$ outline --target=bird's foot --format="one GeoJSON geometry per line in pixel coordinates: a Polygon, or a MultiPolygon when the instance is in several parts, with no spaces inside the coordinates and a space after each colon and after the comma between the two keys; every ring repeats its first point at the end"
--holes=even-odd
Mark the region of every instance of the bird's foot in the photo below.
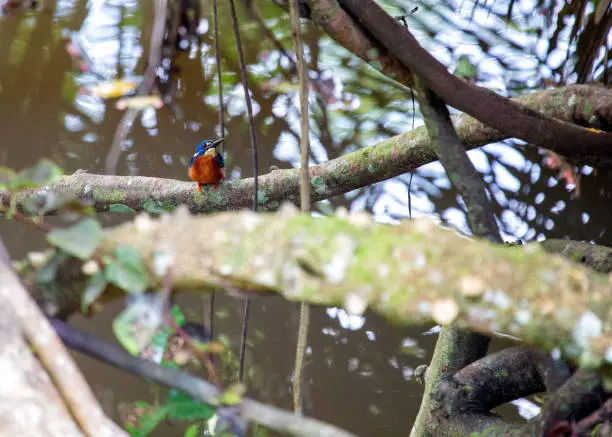
{"type": "Polygon", "coordinates": [[[202,193],[202,185],[201,183],[197,183],[197,187],[199,192],[202,193]]]}

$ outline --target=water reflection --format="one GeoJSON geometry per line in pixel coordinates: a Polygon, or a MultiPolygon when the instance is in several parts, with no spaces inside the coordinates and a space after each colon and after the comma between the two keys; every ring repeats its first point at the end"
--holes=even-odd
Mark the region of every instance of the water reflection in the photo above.
{"type": "MultiPolygon", "coordinates": [[[[144,73],[151,29],[152,1],[45,1],[43,9],[0,17],[0,125],[1,137],[0,164],[18,168],[29,165],[39,156],[51,157],[71,172],[79,168],[100,174],[122,113],[110,102],[80,91],[109,77],[137,78],[144,73]],[[78,38],[94,70],[83,71],[65,49],[70,36],[78,38]]],[[[429,359],[436,335],[420,335],[429,328],[396,329],[369,313],[364,317],[349,316],[342,308],[314,310],[307,363],[306,412],[363,435],[408,432],[421,397],[421,388],[411,379],[415,366],[429,359]]],[[[418,2],[419,12],[408,19],[409,26],[421,43],[453,71],[463,55],[476,68],[475,82],[508,96],[573,76],[564,54],[575,49],[564,30],[553,48],[548,43],[555,30],[572,24],[552,21],[553,13],[538,2],[523,0],[514,2],[508,25],[508,1],[481,5],[465,0],[418,2]]],[[[610,201],[610,172],[581,166],[580,197],[557,178],[558,171],[546,167],[544,153],[511,140],[470,151],[469,155],[488,185],[505,238],[529,240],[564,236],[611,245],[612,211],[604,206],[610,201]]],[[[305,37],[311,80],[311,164],[320,163],[423,124],[408,91],[367,66],[309,25],[305,37]]],[[[118,173],[186,179],[186,164],[196,143],[219,134],[216,71],[209,18],[210,2],[202,2],[201,43],[186,49],[177,59],[175,80],[169,90],[176,108],[148,109],[141,112],[121,145],[118,173]]],[[[297,87],[289,73],[292,62],[276,45],[291,49],[288,15],[269,2],[261,1],[256,4],[277,42],[266,37],[259,24],[241,10],[242,26],[256,122],[261,146],[259,156],[262,173],[272,165],[287,168],[299,165],[297,87]]],[[[378,221],[393,223],[411,216],[433,215],[464,233],[469,233],[463,206],[438,163],[431,163],[409,174],[320,203],[316,212],[324,215],[337,206],[371,210],[378,221]]],[[[286,302],[267,300],[254,303],[248,361],[251,395],[290,409],[290,385],[297,328],[297,307],[286,302]]],[[[223,84],[229,135],[225,151],[229,180],[251,176],[248,130],[228,11],[224,2],[220,2],[223,84]]],[[[95,386],[112,386],[121,400],[132,400],[148,396],[144,385],[85,360],[85,370],[95,386]]],[[[235,300],[223,298],[218,308],[218,331],[228,335],[234,344],[239,344],[239,306],[235,300]]],[[[0,229],[15,257],[43,242],[15,224],[2,222],[0,229]]],[[[77,319],[80,326],[106,336],[117,303],[93,322],[77,319]]],[[[196,320],[205,312],[199,297],[185,294],[180,301],[196,320]]],[[[391,14],[405,13],[415,5],[412,1],[382,1],[391,14]]],[[[595,59],[595,77],[602,74],[601,58],[595,59]]]]}

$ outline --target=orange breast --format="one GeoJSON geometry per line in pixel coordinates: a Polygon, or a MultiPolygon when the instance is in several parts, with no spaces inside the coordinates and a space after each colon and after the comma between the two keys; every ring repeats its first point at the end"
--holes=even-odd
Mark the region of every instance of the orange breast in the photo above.
{"type": "Polygon", "coordinates": [[[213,156],[209,155],[202,155],[195,160],[193,164],[189,169],[189,177],[194,181],[203,184],[210,184],[220,182],[224,177],[224,170],[220,168],[213,156]]]}

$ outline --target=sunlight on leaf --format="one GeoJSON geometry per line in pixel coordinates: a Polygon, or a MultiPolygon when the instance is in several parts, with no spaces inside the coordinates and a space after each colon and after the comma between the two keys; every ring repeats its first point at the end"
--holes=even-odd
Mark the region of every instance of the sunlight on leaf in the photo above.
{"type": "Polygon", "coordinates": [[[94,253],[102,237],[102,229],[98,221],[92,218],[86,218],[67,228],[55,229],[47,234],[47,241],[51,244],[80,259],[85,260],[89,259],[94,253]]]}
{"type": "Polygon", "coordinates": [[[184,437],[197,437],[201,435],[200,425],[198,424],[193,424],[187,428],[184,434],[184,437]]]}

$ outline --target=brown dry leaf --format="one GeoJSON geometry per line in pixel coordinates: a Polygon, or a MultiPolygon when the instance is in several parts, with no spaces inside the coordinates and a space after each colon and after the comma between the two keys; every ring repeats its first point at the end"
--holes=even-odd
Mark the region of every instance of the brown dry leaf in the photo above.
{"type": "Polygon", "coordinates": [[[105,99],[120,97],[134,90],[137,86],[137,82],[133,80],[128,80],[117,79],[109,81],[100,83],[88,89],[90,93],[99,97],[105,99]]]}
{"type": "Polygon", "coordinates": [[[159,95],[149,95],[145,96],[141,96],[127,97],[119,99],[116,104],[116,108],[120,110],[124,110],[128,108],[141,110],[149,107],[153,107],[159,109],[163,107],[164,103],[159,95]]]}

